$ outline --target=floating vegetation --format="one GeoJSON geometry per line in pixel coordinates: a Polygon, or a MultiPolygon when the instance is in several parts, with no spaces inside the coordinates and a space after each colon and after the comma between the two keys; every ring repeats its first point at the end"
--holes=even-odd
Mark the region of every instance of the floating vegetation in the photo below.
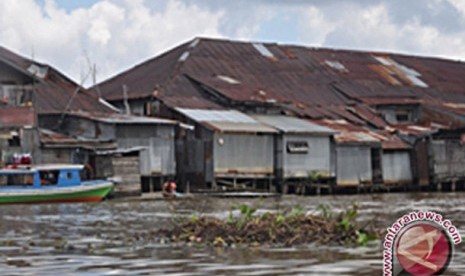
{"type": "Polygon", "coordinates": [[[192,216],[190,219],[175,223],[172,229],[163,229],[157,232],[158,235],[168,238],[173,242],[184,242],[199,245],[231,246],[236,245],[263,246],[275,245],[290,246],[313,243],[329,245],[362,246],[381,237],[381,233],[373,228],[370,224],[360,225],[356,220],[358,216],[358,205],[356,204],[339,214],[334,214],[331,209],[323,205],[319,207],[319,214],[309,214],[304,212],[302,208],[296,207],[286,212],[268,212],[260,215],[256,215],[256,209],[246,205],[242,205],[231,208],[230,214],[227,220],[209,217],[192,216]],[[240,215],[234,215],[234,211],[239,211],[240,215]]]}

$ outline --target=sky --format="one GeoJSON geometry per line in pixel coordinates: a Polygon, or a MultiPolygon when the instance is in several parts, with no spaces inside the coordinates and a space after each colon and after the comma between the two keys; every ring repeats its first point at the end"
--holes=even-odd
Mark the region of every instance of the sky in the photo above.
{"type": "Polygon", "coordinates": [[[0,45],[29,58],[51,65],[78,83],[87,86],[100,82],[137,64],[154,57],[182,43],[197,37],[208,37],[237,40],[271,42],[316,47],[380,51],[447,58],[457,60],[465,60],[465,1],[461,0],[278,0],[77,0],[1,0],[0,5],[0,45]],[[95,65],[96,70],[95,79],[89,72],[95,65]]]}

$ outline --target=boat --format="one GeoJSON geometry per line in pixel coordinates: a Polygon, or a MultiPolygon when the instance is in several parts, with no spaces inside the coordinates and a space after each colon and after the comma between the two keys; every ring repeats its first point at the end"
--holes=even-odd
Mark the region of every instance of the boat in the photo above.
{"type": "Polygon", "coordinates": [[[0,169],[0,204],[31,203],[79,202],[97,202],[103,200],[111,191],[113,187],[113,182],[105,180],[81,180],[80,172],[84,169],[84,165],[66,164],[49,164],[47,165],[16,165],[0,169]]]}

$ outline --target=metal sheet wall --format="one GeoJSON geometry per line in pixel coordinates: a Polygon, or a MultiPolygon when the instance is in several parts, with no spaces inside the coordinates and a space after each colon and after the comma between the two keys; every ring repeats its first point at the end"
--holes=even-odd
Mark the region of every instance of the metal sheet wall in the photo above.
{"type": "Polygon", "coordinates": [[[67,116],[65,116],[64,130],[71,135],[76,135],[87,138],[92,139],[99,139],[105,141],[111,140],[115,139],[115,129],[113,125],[105,123],[97,122],[89,119],[67,116]]]}
{"type": "Polygon", "coordinates": [[[422,140],[416,143],[414,150],[412,162],[415,166],[413,167],[415,171],[414,175],[418,180],[418,184],[421,186],[428,186],[430,183],[430,177],[429,173],[430,171],[429,167],[428,144],[427,140],[422,140]]]}
{"type": "Polygon", "coordinates": [[[338,145],[336,149],[337,153],[337,185],[344,186],[352,185],[352,186],[360,184],[362,182],[367,182],[371,183],[372,179],[371,154],[371,148],[367,146],[344,146],[338,145]]]}
{"type": "Polygon", "coordinates": [[[465,145],[462,145],[459,141],[455,140],[433,140],[430,145],[433,162],[434,178],[436,181],[447,180],[451,180],[455,178],[461,178],[465,177],[465,145]]]}
{"type": "Polygon", "coordinates": [[[411,163],[410,156],[409,152],[403,151],[395,151],[393,152],[383,152],[382,159],[383,176],[384,182],[388,184],[391,183],[411,183],[412,179],[411,163]]]}
{"type": "Polygon", "coordinates": [[[214,160],[214,173],[224,173],[233,172],[242,173],[273,174],[273,135],[237,134],[223,134],[215,133],[213,142],[214,160]]]}
{"type": "Polygon", "coordinates": [[[396,124],[401,122],[398,121],[397,115],[399,114],[403,114],[407,116],[408,117],[408,121],[413,122],[414,122],[419,118],[420,114],[419,108],[417,107],[411,106],[405,107],[407,106],[398,107],[400,106],[391,106],[387,107],[379,107],[377,110],[382,114],[386,121],[392,124],[396,124]]]}
{"type": "Polygon", "coordinates": [[[163,174],[161,175],[174,175],[176,170],[174,136],[174,126],[170,125],[117,125],[117,143],[119,148],[127,148],[139,146],[147,147],[146,150],[141,151],[140,158],[141,175],[163,174]]]}
{"type": "Polygon", "coordinates": [[[65,164],[69,163],[73,163],[73,150],[71,149],[60,149],[56,148],[58,149],[43,149],[41,150],[42,154],[42,163],[46,164],[51,163],[65,163],[65,164]]]}
{"type": "Polygon", "coordinates": [[[329,176],[331,171],[330,156],[330,137],[327,136],[323,137],[300,135],[284,135],[282,147],[284,159],[283,162],[284,177],[306,177],[313,171],[317,171],[325,175],[329,176]],[[300,142],[302,141],[308,144],[308,153],[289,153],[287,150],[287,142],[300,142]]]}

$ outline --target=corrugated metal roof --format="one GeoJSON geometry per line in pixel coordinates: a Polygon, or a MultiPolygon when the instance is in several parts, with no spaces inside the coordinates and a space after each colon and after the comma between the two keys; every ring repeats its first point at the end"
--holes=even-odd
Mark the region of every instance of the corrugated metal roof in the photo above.
{"type": "Polygon", "coordinates": [[[178,123],[177,121],[162,118],[138,116],[122,114],[115,113],[107,114],[96,113],[78,112],[67,113],[71,115],[87,118],[97,121],[114,124],[167,124],[174,125],[178,123]]]}
{"type": "MultiPolygon", "coordinates": [[[[128,89],[128,97],[131,99],[144,98],[152,96],[155,90],[156,91],[160,92],[161,88],[176,79],[179,73],[176,69],[180,66],[179,58],[189,47],[190,42],[181,45],[161,55],[142,63],[103,82],[98,85],[103,97],[109,100],[116,100],[123,99],[123,85],[126,85],[128,89]]],[[[196,92],[194,88],[189,88],[189,92],[193,94],[196,92]]],[[[164,96],[170,96],[168,94],[164,96]]]]}
{"type": "Polygon", "coordinates": [[[99,102],[97,97],[62,74],[52,67],[45,64],[39,63],[23,57],[12,52],[0,46],[0,61],[14,68],[30,78],[34,78],[34,73],[38,70],[40,74],[35,76],[36,81],[34,84],[34,108],[39,114],[44,113],[59,113],[64,112],[66,107],[68,107],[67,111],[78,110],[84,110],[90,112],[112,112],[112,110],[99,102]],[[35,70],[28,71],[32,68],[35,70]]]}
{"type": "Polygon", "coordinates": [[[96,154],[99,155],[108,155],[121,154],[125,154],[129,153],[138,152],[148,149],[147,147],[137,146],[136,147],[124,148],[120,148],[112,150],[102,150],[96,151],[96,154]]]}
{"type": "Polygon", "coordinates": [[[257,120],[281,131],[285,133],[307,133],[318,134],[331,135],[336,133],[336,131],[327,127],[324,127],[308,121],[292,117],[286,116],[274,115],[255,115],[252,117],[257,120]]]}
{"type": "Polygon", "coordinates": [[[117,146],[115,142],[111,141],[104,141],[96,139],[90,139],[78,136],[74,137],[69,136],[46,129],[39,128],[40,141],[45,148],[74,148],[78,147],[93,150],[102,150],[115,149],[117,146]]]}
{"type": "Polygon", "coordinates": [[[341,143],[352,143],[350,142],[359,143],[380,143],[380,141],[379,140],[375,138],[367,132],[347,131],[342,131],[335,135],[335,138],[336,142],[341,143]]]}
{"type": "MultiPolygon", "coordinates": [[[[310,48],[298,46],[279,45],[272,43],[251,43],[200,38],[195,40],[196,46],[192,48],[186,43],[156,58],[152,59],[100,84],[101,92],[110,100],[122,100],[122,84],[129,86],[129,98],[152,97],[155,90],[159,99],[169,98],[176,108],[178,102],[173,102],[173,98],[178,98],[183,103],[194,97],[199,98],[203,97],[194,84],[184,82],[182,92],[172,87],[179,77],[186,76],[211,88],[230,100],[303,104],[309,107],[333,105],[345,105],[360,102],[363,98],[390,97],[428,100],[432,98],[438,98],[451,102],[460,101],[465,103],[465,94],[462,89],[465,85],[465,64],[436,58],[421,58],[395,54],[310,48]],[[184,51],[189,51],[189,58],[182,63],[177,60],[184,51]],[[218,78],[218,76],[226,76],[240,83],[231,83],[218,78]],[[256,48],[265,50],[272,55],[273,59],[267,58],[256,48]]],[[[314,117],[314,113],[308,115],[314,117]]]]}
{"type": "Polygon", "coordinates": [[[219,122],[242,123],[258,123],[255,119],[241,112],[234,110],[216,110],[194,109],[190,109],[176,108],[176,110],[195,121],[200,122],[219,122]]]}
{"type": "Polygon", "coordinates": [[[226,122],[215,121],[211,122],[203,122],[202,124],[207,127],[214,130],[219,132],[236,133],[275,133],[279,132],[275,129],[266,125],[258,123],[246,123],[226,122]]]}
{"type": "Polygon", "coordinates": [[[258,121],[246,114],[235,110],[213,110],[191,109],[187,109],[177,108],[176,110],[187,117],[213,130],[221,132],[233,132],[256,133],[276,133],[277,130],[258,121]]]}
{"type": "MultiPolygon", "coordinates": [[[[267,104],[278,106],[285,112],[312,119],[345,120],[354,125],[374,127],[381,131],[388,127],[382,116],[368,106],[391,105],[421,104],[425,122],[450,126],[465,126],[465,121],[456,117],[465,117],[465,111],[449,104],[465,104],[465,63],[435,58],[419,57],[387,53],[324,49],[269,43],[253,43],[213,39],[197,38],[135,67],[108,80],[100,85],[103,95],[110,100],[123,100],[122,85],[129,86],[129,97],[134,99],[155,97],[171,108],[224,110],[228,103],[267,104]],[[179,57],[186,52],[190,53],[188,58],[180,62],[179,57]]],[[[365,140],[353,134],[350,138],[365,140]]]]}
{"type": "Polygon", "coordinates": [[[405,142],[388,131],[380,130],[373,131],[364,127],[354,125],[344,120],[320,120],[318,124],[327,126],[333,129],[338,130],[334,137],[337,144],[350,144],[354,143],[359,144],[365,144],[377,146],[381,146],[383,149],[400,150],[410,149],[411,147],[405,142]]]}
{"type": "Polygon", "coordinates": [[[27,70],[27,68],[31,65],[32,61],[26,58],[20,56],[1,46],[0,47],[0,61],[4,62],[18,70],[19,70],[24,73],[32,76],[27,70]]]}
{"type": "MultiPolygon", "coordinates": [[[[272,43],[253,43],[197,38],[190,43],[186,43],[160,56],[145,62],[100,84],[101,91],[106,98],[112,100],[123,100],[122,85],[128,85],[130,98],[150,97],[155,96],[171,107],[222,109],[219,105],[200,92],[202,84],[228,100],[237,101],[276,103],[285,106],[304,106],[300,110],[302,115],[317,119],[328,117],[327,107],[334,106],[359,105],[363,102],[370,104],[369,99],[382,98],[388,99],[395,98],[401,102],[426,100],[437,97],[450,102],[465,101],[465,93],[461,92],[465,82],[462,77],[465,72],[465,64],[433,58],[421,58],[392,54],[311,48],[298,46],[279,45],[272,43]],[[177,61],[185,51],[189,51],[189,58],[183,62],[177,61]],[[188,46],[195,42],[195,47],[188,46]]],[[[331,117],[352,120],[349,113],[337,112],[343,110],[338,107],[333,109],[331,117]]]]}

